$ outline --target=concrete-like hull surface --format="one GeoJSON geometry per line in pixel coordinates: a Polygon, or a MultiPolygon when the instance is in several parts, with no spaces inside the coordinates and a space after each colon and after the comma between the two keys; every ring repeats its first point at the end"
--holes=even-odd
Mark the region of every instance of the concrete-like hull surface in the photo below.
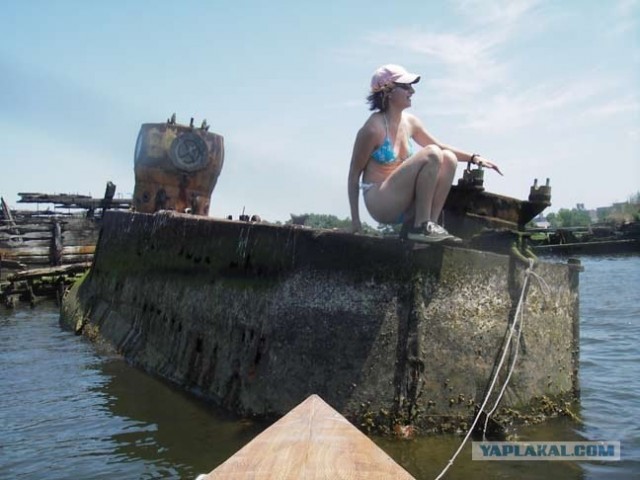
{"type": "MultiPolygon", "coordinates": [[[[227,221],[166,212],[152,214],[109,212],[105,217],[91,273],[67,295],[63,307],[63,323],[109,345],[134,364],[174,382],[242,415],[282,415],[314,392],[340,412],[365,427],[388,418],[391,423],[410,423],[429,431],[454,418],[468,418],[485,393],[519,297],[525,268],[514,257],[439,245],[420,248],[400,240],[297,227],[227,221]]],[[[569,265],[540,263],[534,269],[552,288],[546,299],[536,286],[529,287],[524,306],[525,320],[518,360],[502,405],[524,407],[537,397],[577,392],[578,330],[578,272],[569,265]]]]}

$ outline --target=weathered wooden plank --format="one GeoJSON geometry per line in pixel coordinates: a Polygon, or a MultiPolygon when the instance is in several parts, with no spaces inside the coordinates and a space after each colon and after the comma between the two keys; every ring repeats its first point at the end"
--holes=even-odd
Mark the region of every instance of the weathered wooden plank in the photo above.
{"type": "Polygon", "coordinates": [[[69,264],[87,262],[91,262],[93,259],[93,255],[88,254],[86,255],[63,255],[61,260],[61,264],[66,265],[64,264],[69,264]]]}
{"type": "Polygon", "coordinates": [[[27,268],[26,264],[14,260],[4,259],[0,258],[0,267],[4,268],[15,269],[20,270],[18,269],[23,269],[27,268]]]}
{"type": "Polygon", "coordinates": [[[74,225],[70,226],[68,225],[62,224],[62,231],[64,234],[75,235],[84,235],[93,233],[99,231],[99,227],[95,224],[91,225],[92,224],[82,225],[74,225]]]}
{"type": "MultiPolygon", "coordinates": [[[[0,253],[3,257],[12,259],[21,258],[33,258],[40,257],[49,258],[51,254],[51,248],[50,243],[38,246],[30,245],[24,245],[19,247],[9,248],[0,248],[0,253]]],[[[96,250],[95,244],[90,245],[71,245],[62,247],[62,256],[79,255],[93,255],[96,250]]]]}
{"type": "Polygon", "coordinates": [[[86,244],[90,243],[95,244],[97,241],[100,225],[93,220],[89,219],[74,219],[74,222],[62,222],[61,225],[62,236],[65,244],[86,244]]]}
{"type": "Polygon", "coordinates": [[[52,229],[53,237],[51,243],[50,255],[51,257],[51,265],[60,265],[62,256],[63,243],[61,226],[59,222],[55,222],[52,229]]]}
{"type": "Polygon", "coordinates": [[[98,229],[91,231],[73,231],[71,232],[67,231],[63,231],[62,236],[64,243],[68,244],[81,243],[86,243],[87,241],[91,241],[96,242],[98,235],[98,229]]]}
{"type": "Polygon", "coordinates": [[[67,218],[63,220],[63,223],[71,228],[75,226],[79,228],[85,228],[98,225],[101,223],[99,219],[92,217],[77,216],[75,217],[67,218]]]}
{"type": "Polygon", "coordinates": [[[21,224],[18,221],[16,226],[10,226],[6,225],[0,226],[0,232],[12,232],[18,229],[21,233],[38,232],[51,232],[51,225],[49,222],[38,224],[27,223],[21,224]]]}
{"type": "Polygon", "coordinates": [[[92,261],[100,229],[100,222],[94,218],[90,218],[83,214],[74,213],[68,214],[49,210],[45,211],[14,211],[11,223],[4,215],[0,221],[0,254],[8,261],[17,262],[30,268],[42,268],[56,266],[71,266],[81,263],[88,263],[92,261]]]}
{"type": "Polygon", "coordinates": [[[15,225],[21,229],[45,230],[49,231],[51,227],[51,218],[28,218],[30,219],[22,218],[18,218],[15,225]]]}
{"type": "Polygon", "coordinates": [[[15,223],[14,222],[13,216],[9,207],[5,201],[3,197],[0,197],[0,201],[1,209],[3,216],[9,224],[15,223]]]}
{"type": "Polygon", "coordinates": [[[1,211],[2,212],[3,224],[9,227],[9,232],[15,234],[19,235],[20,231],[16,228],[15,229],[16,224],[11,211],[5,201],[4,198],[0,197],[1,211]]]}
{"type": "Polygon", "coordinates": [[[76,255],[89,255],[95,253],[95,244],[91,245],[81,246],[76,245],[72,246],[64,246],[61,251],[63,256],[76,255]]]}
{"type": "Polygon", "coordinates": [[[56,215],[44,215],[24,217],[15,217],[15,225],[8,225],[6,221],[0,222],[0,231],[7,230],[16,226],[22,229],[45,230],[50,231],[54,223],[60,223],[65,228],[78,230],[90,228],[98,228],[98,224],[96,220],[92,218],[88,218],[82,215],[65,216],[54,214],[56,215]]]}
{"type": "Polygon", "coordinates": [[[49,246],[34,246],[32,247],[23,245],[23,246],[11,248],[0,248],[0,254],[7,257],[33,256],[44,255],[48,257],[49,253],[49,246]]]}
{"type": "Polygon", "coordinates": [[[95,220],[91,219],[79,219],[75,218],[72,220],[63,220],[60,222],[64,230],[79,230],[81,231],[86,230],[99,229],[99,224],[95,220]]]}
{"type": "Polygon", "coordinates": [[[92,245],[97,243],[98,235],[98,231],[89,233],[76,235],[75,233],[71,235],[66,232],[62,235],[63,243],[66,245],[92,245]]]}
{"type": "Polygon", "coordinates": [[[91,264],[87,262],[87,263],[59,266],[45,268],[29,269],[25,271],[16,273],[8,276],[8,280],[12,282],[47,276],[53,276],[65,274],[78,273],[90,268],[91,264]]]}
{"type": "Polygon", "coordinates": [[[66,204],[74,204],[78,202],[92,199],[92,196],[77,194],[52,194],[42,193],[20,192],[17,194],[21,197],[18,203],[48,203],[55,204],[53,203],[66,204]]]}
{"type": "Polygon", "coordinates": [[[59,213],[49,208],[44,209],[40,209],[32,210],[33,209],[25,210],[21,210],[17,209],[13,210],[14,217],[23,217],[40,216],[55,215],[59,213]]]}
{"type": "Polygon", "coordinates": [[[7,255],[1,254],[5,260],[11,260],[21,262],[26,264],[31,265],[35,263],[41,263],[45,265],[49,265],[49,255],[7,255]]]}
{"type": "Polygon", "coordinates": [[[0,242],[15,241],[34,240],[38,240],[51,239],[51,231],[40,231],[38,232],[26,232],[19,235],[4,232],[0,232],[0,242]]]}
{"type": "Polygon", "coordinates": [[[93,209],[105,207],[109,208],[126,209],[130,208],[132,204],[132,199],[94,198],[85,195],[69,194],[24,193],[17,193],[21,198],[18,203],[47,203],[55,204],[57,208],[63,207],[68,208],[93,209]]]}
{"type": "Polygon", "coordinates": [[[28,249],[37,248],[44,248],[48,247],[51,243],[51,239],[35,240],[31,239],[20,242],[16,240],[9,242],[0,242],[0,248],[5,249],[12,249],[16,250],[20,248],[30,248],[28,249]]]}
{"type": "Polygon", "coordinates": [[[62,232],[63,238],[68,238],[72,239],[75,238],[84,239],[88,238],[97,237],[99,232],[99,228],[91,228],[70,230],[63,227],[62,232]]]}
{"type": "Polygon", "coordinates": [[[254,439],[230,458],[207,475],[199,476],[204,480],[224,479],[228,480],[249,478],[258,480],[341,479],[353,480],[390,479],[412,479],[414,478],[353,425],[316,395],[312,395],[254,439]]]}

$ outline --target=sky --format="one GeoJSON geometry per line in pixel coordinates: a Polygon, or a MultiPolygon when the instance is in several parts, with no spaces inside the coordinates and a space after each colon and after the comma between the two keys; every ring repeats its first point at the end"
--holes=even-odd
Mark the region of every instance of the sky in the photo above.
{"type": "MultiPolygon", "coordinates": [[[[394,62],[422,76],[410,107],[436,139],[469,152],[479,153],[497,163],[505,175],[485,173],[485,188],[498,194],[526,199],[535,177],[543,184],[549,177],[553,202],[547,213],[583,203],[588,209],[626,200],[640,190],[640,0],[435,0],[379,2],[374,0],[213,1],[115,0],[94,3],[84,0],[5,0],[0,3],[0,139],[0,195],[13,207],[20,207],[18,192],[73,193],[102,197],[108,180],[117,184],[117,196],[131,197],[135,185],[133,154],[140,124],[164,122],[175,111],[179,123],[208,121],[210,130],[225,137],[224,166],[211,199],[210,217],[256,213],[268,221],[287,221],[291,214],[314,213],[350,217],[346,182],[355,134],[370,114],[366,102],[371,74],[381,65],[394,62]]],[[[362,220],[376,226],[361,201],[362,220]]]]}

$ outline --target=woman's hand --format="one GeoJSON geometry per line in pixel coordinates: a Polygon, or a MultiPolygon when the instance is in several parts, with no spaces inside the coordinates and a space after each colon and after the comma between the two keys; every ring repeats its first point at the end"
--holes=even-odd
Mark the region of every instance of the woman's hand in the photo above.
{"type": "Polygon", "coordinates": [[[476,156],[475,159],[475,164],[481,167],[495,170],[498,173],[503,176],[503,175],[498,166],[494,163],[480,156],[476,156]]]}

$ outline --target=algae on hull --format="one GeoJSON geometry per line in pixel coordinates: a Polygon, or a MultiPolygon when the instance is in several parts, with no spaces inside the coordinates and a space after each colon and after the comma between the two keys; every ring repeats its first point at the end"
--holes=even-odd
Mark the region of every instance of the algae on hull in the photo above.
{"type": "MultiPolygon", "coordinates": [[[[315,392],[350,419],[366,421],[370,412],[388,412],[388,418],[401,419],[427,431],[442,428],[446,418],[469,417],[469,403],[482,401],[504,335],[513,318],[515,293],[522,280],[523,266],[508,256],[457,248],[434,246],[415,250],[407,243],[396,240],[287,227],[224,221],[165,213],[153,215],[115,212],[106,216],[91,276],[69,294],[68,303],[77,305],[74,315],[88,318],[95,331],[131,362],[201,394],[223,406],[243,415],[281,415],[315,392]]],[[[513,378],[502,405],[519,409],[542,395],[570,394],[576,385],[577,273],[565,265],[539,264],[535,268],[553,288],[546,300],[533,286],[528,292],[522,349],[513,378]]]]}

